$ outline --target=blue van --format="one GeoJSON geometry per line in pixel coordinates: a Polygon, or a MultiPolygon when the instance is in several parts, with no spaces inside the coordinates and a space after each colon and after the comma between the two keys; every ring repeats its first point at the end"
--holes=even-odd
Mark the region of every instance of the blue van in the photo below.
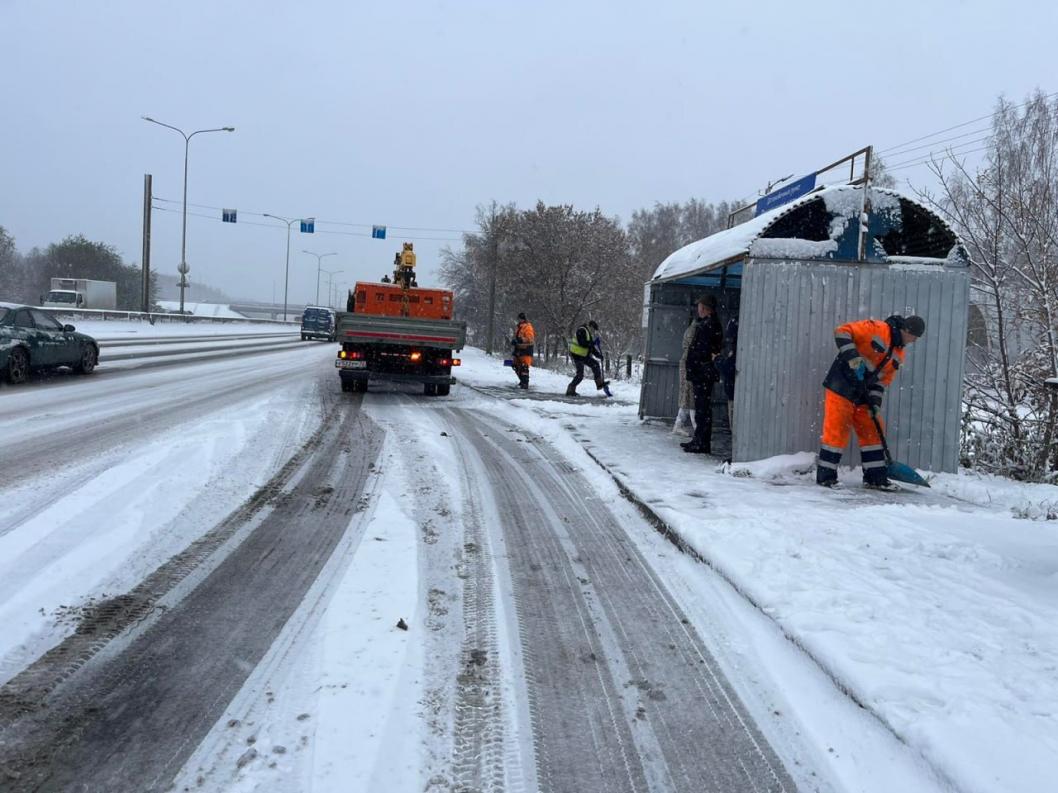
{"type": "Polygon", "coordinates": [[[336,322],[335,311],[327,307],[308,306],[304,311],[301,324],[301,337],[303,341],[309,339],[322,339],[332,342],[336,342],[336,322]]]}

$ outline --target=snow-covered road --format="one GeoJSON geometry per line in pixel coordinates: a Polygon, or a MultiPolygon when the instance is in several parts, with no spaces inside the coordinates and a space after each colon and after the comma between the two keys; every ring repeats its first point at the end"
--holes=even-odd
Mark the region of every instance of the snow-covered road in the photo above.
{"type": "Polygon", "coordinates": [[[374,388],[365,396],[341,394],[331,362],[333,345],[297,344],[264,352],[37,382],[0,395],[0,787],[13,790],[396,791],[674,790],[965,793],[1033,789],[1055,753],[1053,660],[1055,655],[1053,568],[1058,549],[1052,523],[1032,521],[1051,491],[963,477],[939,477],[932,493],[895,502],[851,488],[836,495],[808,487],[799,459],[728,469],[679,452],[671,435],[635,419],[635,387],[616,383],[617,400],[569,404],[561,375],[535,371],[532,397],[511,388],[511,373],[472,350],[451,397],[430,399],[410,388],[374,388]]]}
{"type": "Polygon", "coordinates": [[[0,489],[0,625],[0,683],[75,627],[78,610],[96,599],[128,591],[156,567],[188,545],[265,483],[318,427],[322,417],[318,394],[323,370],[334,352],[328,345],[153,368],[147,371],[112,374],[105,367],[88,378],[59,376],[46,383],[5,389],[0,398],[0,489]]]}

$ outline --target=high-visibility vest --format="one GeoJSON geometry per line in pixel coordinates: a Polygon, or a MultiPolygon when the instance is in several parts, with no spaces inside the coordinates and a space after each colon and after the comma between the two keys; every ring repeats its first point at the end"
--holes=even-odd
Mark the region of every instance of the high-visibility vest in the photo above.
{"type": "Polygon", "coordinates": [[[585,331],[588,341],[588,346],[581,346],[578,342],[576,332],[569,344],[569,350],[571,354],[582,357],[587,357],[590,352],[590,347],[594,339],[591,329],[587,325],[581,326],[585,331]]]}

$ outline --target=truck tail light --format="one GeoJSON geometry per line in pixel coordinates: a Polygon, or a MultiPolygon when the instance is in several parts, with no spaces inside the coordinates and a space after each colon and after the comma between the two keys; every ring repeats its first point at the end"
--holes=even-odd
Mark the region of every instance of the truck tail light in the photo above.
{"type": "Polygon", "coordinates": [[[341,359],[360,360],[364,358],[364,353],[361,351],[352,351],[340,350],[337,356],[341,359]]]}
{"type": "Polygon", "coordinates": [[[420,362],[422,358],[422,353],[418,351],[413,351],[415,352],[410,353],[409,358],[411,362],[416,363],[420,362]]]}
{"type": "Polygon", "coordinates": [[[461,359],[455,358],[456,359],[452,359],[451,364],[453,366],[460,366],[461,364],[461,359]]]}

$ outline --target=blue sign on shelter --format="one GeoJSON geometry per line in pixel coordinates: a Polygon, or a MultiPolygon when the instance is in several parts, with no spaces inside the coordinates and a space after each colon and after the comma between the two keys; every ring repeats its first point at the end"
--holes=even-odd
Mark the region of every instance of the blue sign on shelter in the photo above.
{"type": "Polygon", "coordinates": [[[372,232],[371,237],[377,239],[386,239],[386,226],[380,226],[376,225],[372,227],[372,232]]]}
{"type": "Polygon", "coordinates": [[[302,219],[300,222],[300,231],[303,233],[314,233],[314,218],[310,218],[308,219],[302,219]]]}
{"type": "Polygon", "coordinates": [[[816,178],[816,173],[813,173],[759,198],[756,203],[755,217],[765,212],[792,201],[810,192],[815,188],[816,178]]]}

